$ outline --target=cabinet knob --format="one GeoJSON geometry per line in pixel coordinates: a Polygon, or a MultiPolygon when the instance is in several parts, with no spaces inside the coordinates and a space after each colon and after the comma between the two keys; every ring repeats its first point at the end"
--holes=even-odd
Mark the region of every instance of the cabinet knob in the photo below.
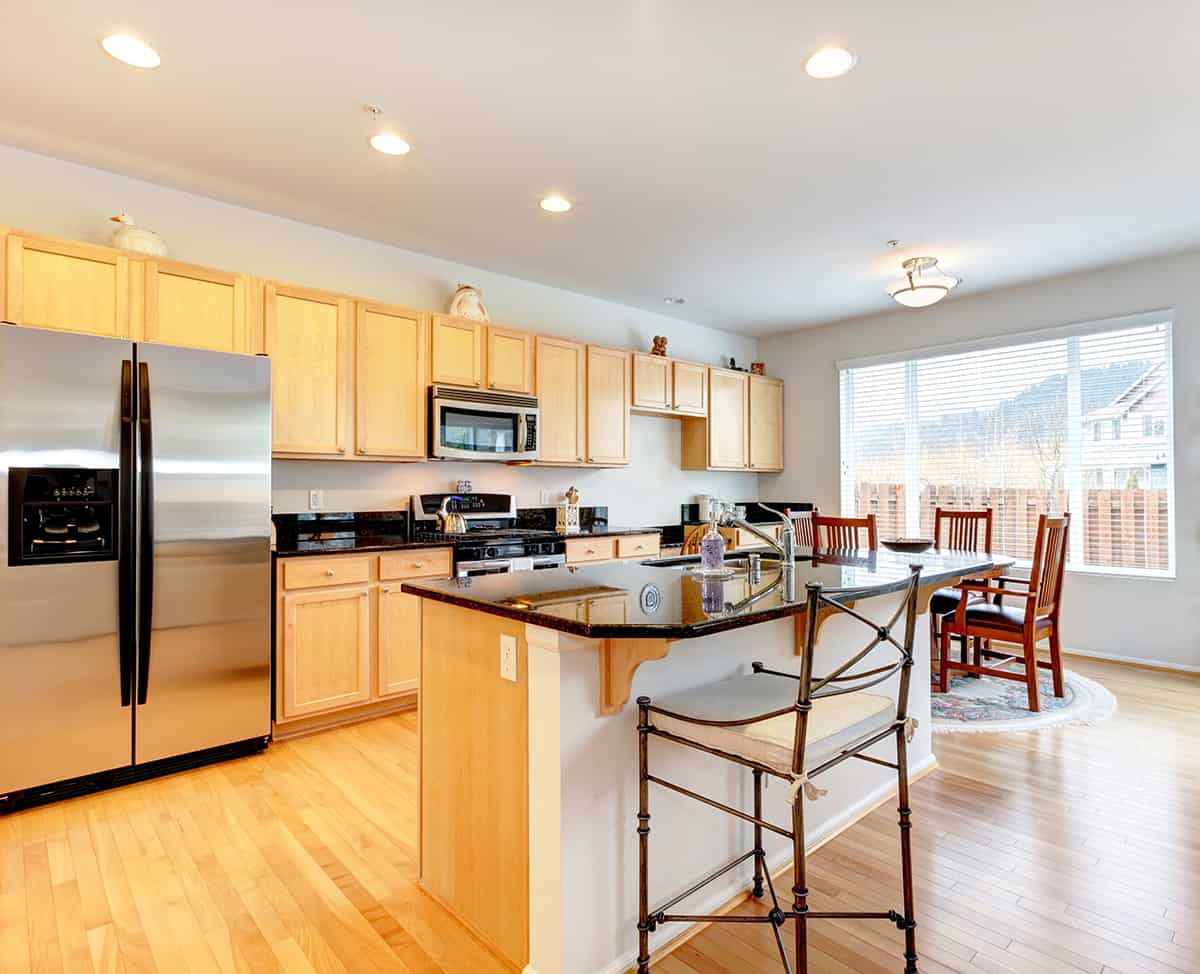
{"type": "Polygon", "coordinates": [[[365,590],[364,590],[360,592],[360,597],[363,598],[367,598],[369,593],[365,590]]]}
{"type": "Polygon", "coordinates": [[[587,549],[586,550],[586,554],[592,555],[596,554],[596,553],[595,549],[589,548],[587,549]]]}
{"type": "Polygon", "coordinates": [[[382,587],[381,592],[385,594],[390,594],[392,591],[391,587],[382,587]]]}
{"type": "Polygon", "coordinates": [[[412,567],[419,569],[425,567],[425,563],[422,561],[417,561],[412,563],[412,567]]]}
{"type": "Polygon", "coordinates": [[[489,385],[490,388],[495,389],[496,387],[496,383],[492,381],[489,385]]]}
{"type": "Polygon", "coordinates": [[[344,447],[339,447],[338,449],[338,453],[341,454],[345,454],[346,452],[346,448],[344,447]]]}
{"type": "Polygon", "coordinates": [[[335,574],[335,570],[331,568],[326,570],[326,575],[330,577],[334,576],[335,574]]]}

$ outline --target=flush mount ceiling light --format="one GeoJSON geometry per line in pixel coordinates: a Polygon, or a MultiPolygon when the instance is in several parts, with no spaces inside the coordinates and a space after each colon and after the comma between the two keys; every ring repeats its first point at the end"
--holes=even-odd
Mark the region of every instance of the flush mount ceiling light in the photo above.
{"type": "Polygon", "coordinates": [[[543,210],[553,213],[564,213],[568,211],[572,208],[572,203],[564,197],[558,194],[552,194],[540,200],[540,205],[543,210]]]}
{"type": "Polygon", "coordinates": [[[833,79],[848,73],[855,65],[857,58],[852,52],[840,47],[827,47],[817,51],[809,57],[805,65],[805,70],[811,77],[821,80],[833,79]]]}
{"type": "Polygon", "coordinates": [[[158,67],[162,61],[155,50],[137,38],[127,35],[107,35],[101,41],[101,46],[111,57],[133,67],[148,69],[158,67]]]}
{"type": "Polygon", "coordinates": [[[399,136],[391,133],[378,133],[369,139],[370,145],[376,150],[384,154],[397,156],[409,154],[411,148],[408,142],[399,136]]]}
{"type": "Polygon", "coordinates": [[[920,308],[932,305],[943,299],[959,283],[959,279],[946,274],[937,267],[937,257],[914,257],[901,262],[905,277],[889,286],[888,291],[889,295],[902,305],[910,308],[920,308]]]}

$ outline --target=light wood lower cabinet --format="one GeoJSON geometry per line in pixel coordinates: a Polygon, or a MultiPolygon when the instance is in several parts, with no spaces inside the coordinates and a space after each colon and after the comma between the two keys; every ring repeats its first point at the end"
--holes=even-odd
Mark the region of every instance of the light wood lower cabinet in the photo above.
{"type": "Polygon", "coordinates": [[[447,576],[451,573],[452,555],[449,549],[416,549],[372,555],[349,553],[344,555],[280,557],[276,569],[276,638],[277,736],[285,736],[330,721],[370,716],[412,698],[418,687],[421,631],[420,599],[400,591],[405,579],[447,576]]]}
{"type": "Polygon", "coordinates": [[[299,718],[368,701],[370,695],[371,633],[369,604],[370,590],[364,586],[351,588],[331,588],[284,594],[283,599],[283,651],[280,663],[283,676],[281,706],[282,718],[299,718]]]}

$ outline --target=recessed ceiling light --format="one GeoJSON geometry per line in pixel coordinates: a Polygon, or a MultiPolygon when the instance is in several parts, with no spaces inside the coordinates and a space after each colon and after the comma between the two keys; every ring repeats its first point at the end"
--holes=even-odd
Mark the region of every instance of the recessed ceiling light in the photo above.
{"type": "Polygon", "coordinates": [[[128,65],[140,68],[154,68],[160,65],[161,59],[155,50],[137,38],[127,35],[107,35],[101,41],[102,48],[112,57],[128,65]]]}
{"type": "Polygon", "coordinates": [[[564,197],[558,194],[552,194],[540,200],[540,205],[543,210],[553,213],[563,213],[569,211],[572,207],[572,203],[564,197]]]}
{"type": "Polygon", "coordinates": [[[680,305],[685,304],[687,300],[685,297],[677,296],[668,296],[663,299],[666,303],[674,305],[680,305]]]}
{"type": "Polygon", "coordinates": [[[380,133],[371,137],[369,141],[371,146],[379,152],[390,155],[405,155],[409,153],[411,148],[408,142],[395,134],[387,133],[380,133]]]}
{"type": "Polygon", "coordinates": [[[805,65],[806,72],[813,78],[824,80],[840,77],[848,72],[856,65],[856,56],[846,49],[835,47],[821,48],[810,56],[805,65]]]}

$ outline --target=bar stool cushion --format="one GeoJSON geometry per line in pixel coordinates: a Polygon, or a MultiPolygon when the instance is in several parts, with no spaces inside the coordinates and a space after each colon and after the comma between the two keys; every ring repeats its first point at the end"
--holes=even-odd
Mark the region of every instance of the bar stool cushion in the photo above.
{"type": "MultiPolygon", "coordinates": [[[[744,674],[652,701],[652,706],[702,720],[733,720],[794,705],[797,691],[796,681],[767,674],[744,674]]],[[[683,718],[653,712],[651,719],[656,728],[697,743],[765,765],[786,774],[791,772],[795,725],[794,711],[754,724],[722,727],[694,723],[683,718]]],[[[894,722],[896,712],[893,698],[859,691],[853,693],[814,700],[809,720],[806,747],[806,767],[814,767],[837,754],[847,745],[894,722]]]]}

